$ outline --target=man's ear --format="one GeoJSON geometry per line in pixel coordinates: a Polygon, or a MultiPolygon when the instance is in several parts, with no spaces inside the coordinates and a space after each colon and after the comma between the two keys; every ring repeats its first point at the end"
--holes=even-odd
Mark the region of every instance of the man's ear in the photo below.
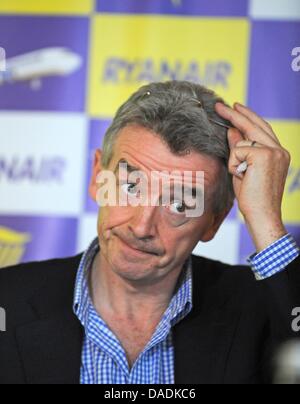
{"type": "Polygon", "coordinates": [[[212,240],[215,236],[217,232],[229,213],[231,211],[232,207],[229,209],[227,209],[219,214],[213,216],[212,221],[210,225],[207,230],[201,238],[200,241],[204,242],[208,242],[212,240]]]}
{"type": "Polygon", "coordinates": [[[89,186],[89,194],[91,198],[95,201],[96,201],[97,191],[98,191],[97,178],[99,174],[102,170],[102,151],[98,148],[95,153],[93,164],[92,173],[89,186]]]}

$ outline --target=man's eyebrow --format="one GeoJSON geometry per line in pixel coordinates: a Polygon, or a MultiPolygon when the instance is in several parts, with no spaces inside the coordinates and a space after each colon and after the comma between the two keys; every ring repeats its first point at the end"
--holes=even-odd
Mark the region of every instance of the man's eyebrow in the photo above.
{"type": "MultiPolygon", "coordinates": [[[[114,171],[114,174],[117,175],[120,164],[122,164],[126,165],[127,169],[127,173],[131,174],[129,173],[140,171],[140,168],[135,167],[130,164],[127,160],[123,158],[124,159],[120,159],[114,171]]],[[[192,197],[196,198],[195,197],[203,192],[203,191],[202,187],[185,185],[182,184],[182,187],[183,186],[191,192],[192,192],[192,197]]]]}
{"type": "Polygon", "coordinates": [[[182,189],[183,187],[185,191],[189,191],[189,194],[192,193],[192,197],[195,198],[200,194],[204,193],[203,192],[203,191],[202,187],[198,186],[200,187],[196,186],[197,187],[182,184],[182,189]]]}
{"type": "Polygon", "coordinates": [[[119,173],[118,172],[120,164],[122,164],[126,165],[127,169],[127,172],[130,173],[138,171],[140,171],[140,169],[129,164],[126,159],[121,159],[117,164],[116,169],[115,167],[114,173],[115,175],[119,173]]]}

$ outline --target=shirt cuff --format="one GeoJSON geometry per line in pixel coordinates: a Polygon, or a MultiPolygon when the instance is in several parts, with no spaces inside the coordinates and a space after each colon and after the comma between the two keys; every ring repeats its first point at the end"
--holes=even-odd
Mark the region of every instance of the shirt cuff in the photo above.
{"type": "Polygon", "coordinates": [[[300,255],[300,250],[291,234],[288,234],[283,237],[272,244],[264,250],[257,254],[257,253],[250,256],[247,260],[251,266],[255,276],[258,281],[266,279],[277,274],[281,272],[293,261],[300,255]]]}

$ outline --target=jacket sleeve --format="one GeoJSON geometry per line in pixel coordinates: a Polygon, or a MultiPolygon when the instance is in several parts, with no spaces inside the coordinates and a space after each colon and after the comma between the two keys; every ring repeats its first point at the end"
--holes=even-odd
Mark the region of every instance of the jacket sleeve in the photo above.
{"type": "Polygon", "coordinates": [[[300,256],[290,263],[285,270],[274,276],[262,281],[261,290],[264,295],[264,302],[268,315],[269,321],[270,337],[266,344],[262,363],[265,382],[271,382],[274,380],[275,358],[283,344],[289,341],[300,337],[300,332],[294,326],[296,318],[294,314],[296,308],[300,308],[300,256]]]}

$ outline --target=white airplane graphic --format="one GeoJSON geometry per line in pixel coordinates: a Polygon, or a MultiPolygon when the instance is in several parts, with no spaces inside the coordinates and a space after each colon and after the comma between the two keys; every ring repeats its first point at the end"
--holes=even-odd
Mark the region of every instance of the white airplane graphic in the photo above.
{"type": "Polygon", "coordinates": [[[1,72],[0,73],[0,86],[7,83],[24,82],[29,82],[32,89],[37,90],[41,88],[42,78],[52,76],[65,76],[74,72],[80,68],[82,64],[82,60],[81,56],[66,48],[56,47],[51,48],[46,48],[11,58],[6,61],[6,70],[1,72]]]}

